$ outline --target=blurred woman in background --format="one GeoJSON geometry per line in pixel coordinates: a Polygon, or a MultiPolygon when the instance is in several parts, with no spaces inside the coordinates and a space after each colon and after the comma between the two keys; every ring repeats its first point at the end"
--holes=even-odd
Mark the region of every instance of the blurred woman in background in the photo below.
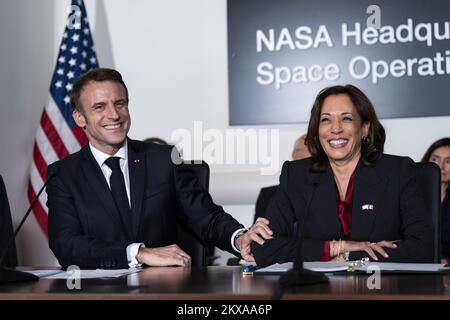
{"type": "Polygon", "coordinates": [[[450,137],[445,137],[434,142],[428,149],[422,159],[422,162],[433,162],[437,164],[441,171],[441,202],[442,206],[441,211],[441,248],[443,259],[442,263],[448,263],[450,259],[450,182],[450,137]]]}

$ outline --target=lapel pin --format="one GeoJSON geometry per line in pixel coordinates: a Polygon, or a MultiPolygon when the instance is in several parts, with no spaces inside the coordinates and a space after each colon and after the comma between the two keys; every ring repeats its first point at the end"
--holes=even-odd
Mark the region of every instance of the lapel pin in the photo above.
{"type": "Polygon", "coordinates": [[[135,164],[139,164],[140,160],[138,159],[134,159],[133,162],[135,164]]]}
{"type": "Polygon", "coordinates": [[[373,210],[373,205],[371,204],[366,204],[362,206],[362,210],[373,210]]]}

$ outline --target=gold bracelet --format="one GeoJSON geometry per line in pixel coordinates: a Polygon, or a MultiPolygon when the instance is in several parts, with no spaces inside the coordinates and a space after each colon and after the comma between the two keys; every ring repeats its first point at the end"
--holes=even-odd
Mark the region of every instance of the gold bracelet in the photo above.
{"type": "Polygon", "coordinates": [[[336,241],[334,240],[332,240],[330,244],[330,256],[332,257],[336,256],[335,251],[335,245],[336,241]]]}

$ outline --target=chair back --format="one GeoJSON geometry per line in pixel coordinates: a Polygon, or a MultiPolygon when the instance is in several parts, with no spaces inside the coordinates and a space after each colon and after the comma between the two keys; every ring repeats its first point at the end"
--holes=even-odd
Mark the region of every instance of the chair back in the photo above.
{"type": "Polygon", "coordinates": [[[434,250],[433,254],[435,263],[440,263],[441,257],[441,190],[440,192],[441,184],[441,175],[439,167],[435,164],[431,162],[415,163],[417,174],[417,176],[427,208],[427,210],[431,215],[434,228],[434,250]]]}
{"type": "MultiPolygon", "coordinates": [[[[206,259],[207,254],[205,246],[202,243],[189,229],[185,227],[181,224],[178,224],[177,244],[187,253],[191,256],[191,266],[207,266],[206,259]]],[[[207,192],[209,189],[209,182],[210,170],[208,164],[204,161],[190,161],[189,163],[185,161],[182,165],[194,171],[197,177],[199,183],[207,192]]]]}

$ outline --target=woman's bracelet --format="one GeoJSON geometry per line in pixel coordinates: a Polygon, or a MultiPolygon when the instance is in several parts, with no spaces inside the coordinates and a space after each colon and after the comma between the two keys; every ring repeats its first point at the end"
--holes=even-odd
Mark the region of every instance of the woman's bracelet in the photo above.
{"type": "Polygon", "coordinates": [[[333,239],[330,243],[330,256],[333,257],[337,255],[335,251],[336,247],[335,249],[336,241],[334,240],[333,239]]]}

